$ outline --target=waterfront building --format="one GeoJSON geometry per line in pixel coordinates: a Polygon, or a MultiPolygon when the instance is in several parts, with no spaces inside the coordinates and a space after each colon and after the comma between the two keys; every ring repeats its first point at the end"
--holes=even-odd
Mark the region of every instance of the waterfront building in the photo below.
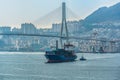
{"type": "MultiPolygon", "coordinates": [[[[69,32],[70,33],[78,32],[80,30],[81,26],[79,21],[68,21],[67,24],[69,32]]],[[[55,23],[57,24],[52,24],[52,31],[55,32],[59,33],[61,28],[61,24],[59,24],[55,23]]]]}
{"type": "Polygon", "coordinates": [[[23,23],[25,24],[21,24],[21,32],[25,34],[35,34],[37,31],[36,27],[31,23],[23,23]]]}
{"type": "Polygon", "coordinates": [[[0,28],[0,33],[10,33],[11,31],[11,27],[3,26],[1,27],[0,28]]]}

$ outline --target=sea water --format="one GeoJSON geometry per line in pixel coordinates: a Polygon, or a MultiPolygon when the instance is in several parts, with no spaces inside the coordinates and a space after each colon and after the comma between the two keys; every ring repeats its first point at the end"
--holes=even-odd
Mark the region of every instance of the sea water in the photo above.
{"type": "Polygon", "coordinates": [[[22,52],[0,52],[0,80],[120,80],[120,55],[119,53],[107,54],[97,54],[87,53],[81,54],[79,53],[77,54],[78,56],[77,60],[73,62],[55,63],[46,63],[47,61],[45,57],[43,52],[22,52]],[[82,56],[80,55],[84,55],[84,57],[88,60],[84,61],[80,61],[79,58],[82,56]]]}

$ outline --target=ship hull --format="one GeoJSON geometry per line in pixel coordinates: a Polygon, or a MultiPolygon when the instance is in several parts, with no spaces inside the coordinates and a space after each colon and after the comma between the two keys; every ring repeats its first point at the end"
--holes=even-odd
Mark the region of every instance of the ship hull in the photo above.
{"type": "Polygon", "coordinates": [[[76,61],[74,60],[78,57],[75,55],[72,57],[66,57],[63,55],[45,55],[46,59],[47,57],[48,63],[54,63],[61,62],[65,62],[76,61]]]}

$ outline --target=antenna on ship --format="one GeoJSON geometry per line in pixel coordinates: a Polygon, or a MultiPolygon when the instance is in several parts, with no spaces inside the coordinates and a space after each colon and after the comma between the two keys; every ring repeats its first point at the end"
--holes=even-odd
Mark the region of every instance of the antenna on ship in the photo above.
{"type": "Polygon", "coordinates": [[[64,1],[62,4],[62,19],[61,32],[60,36],[61,36],[60,40],[61,46],[62,49],[63,47],[63,43],[62,38],[65,37],[67,45],[69,43],[68,39],[69,35],[68,37],[68,31],[66,19],[66,3],[64,1]]]}

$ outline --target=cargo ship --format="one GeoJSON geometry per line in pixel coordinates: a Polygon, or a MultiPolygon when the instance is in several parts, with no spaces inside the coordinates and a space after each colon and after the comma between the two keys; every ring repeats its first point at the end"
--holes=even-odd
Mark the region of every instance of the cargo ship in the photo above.
{"type": "Polygon", "coordinates": [[[66,44],[65,46],[64,44],[64,49],[59,49],[57,45],[56,48],[57,49],[50,51],[46,51],[46,52],[45,56],[48,61],[48,63],[53,63],[62,62],[66,62],[75,61],[76,57],[77,59],[76,53],[75,55],[73,48],[74,50],[74,46],[71,44],[66,44]]]}

